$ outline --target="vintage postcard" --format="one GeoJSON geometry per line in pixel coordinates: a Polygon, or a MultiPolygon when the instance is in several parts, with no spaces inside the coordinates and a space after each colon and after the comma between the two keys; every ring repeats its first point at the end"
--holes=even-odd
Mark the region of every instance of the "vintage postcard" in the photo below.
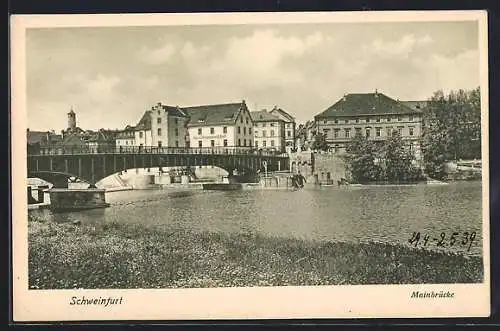
{"type": "Polygon", "coordinates": [[[481,317],[490,315],[488,144],[488,78],[487,15],[485,11],[256,13],[11,16],[11,48],[13,317],[17,321],[250,319],[413,317],[481,317]]]}

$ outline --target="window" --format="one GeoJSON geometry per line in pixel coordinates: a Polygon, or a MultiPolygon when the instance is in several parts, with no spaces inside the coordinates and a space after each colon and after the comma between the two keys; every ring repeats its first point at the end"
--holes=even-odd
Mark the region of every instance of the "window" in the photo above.
{"type": "Polygon", "coordinates": [[[265,149],[266,145],[266,140],[263,140],[263,146],[265,149]]]}
{"type": "Polygon", "coordinates": [[[272,140],[270,141],[271,147],[274,147],[275,146],[274,142],[275,144],[274,140],[272,140]]]}
{"type": "Polygon", "coordinates": [[[359,119],[356,119],[355,122],[358,123],[359,123],[359,119]]]}
{"type": "Polygon", "coordinates": [[[210,134],[214,134],[214,128],[210,128],[210,134]]]}
{"type": "Polygon", "coordinates": [[[178,125],[178,118],[175,118],[174,123],[175,121],[175,125],[178,125]]]}
{"type": "Polygon", "coordinates": [[[160,141],[158,141],[158,147],[162,147],[162,142],[160,141]]]}
{"type": "Polygon", "coordinates": [[[258,141],[255,141],[255,147],[258,148],[258,141]]]}
{"type": "Polygon", "coordinates": [[[346,119],[345,122],[346,124],[349,123],[349,120],[346,119]]]}
{"type": "Polygon", "coordinates": [[[291,137],[291,131],[287,131],[287,136],[290,137],[291,137]]]}
{"type": "Polygon", "coordinates": [[[264,121],[262,124],[262,127],[266,127],[266,123],[264,121]]]}
{"type": "Polygon", "coordinates": [[[246,120],[246,124],[248,124],[248,118],[246,118],[245,122],[246,120]]]}
{"type": "Polygon", "coordinates": [[[241,139],[238,139],[238,146],[241,146],[241,139]]]}
{"type": "Polygon", "coordinates": [[[370,119],[368,117],[365,119],[366,123],[369,123],[370,121],[370,119]]]}
{"type": "Polygon", "coordinates": [[[387,117],[387,122],[390,122],[391,121],[391,117],[387,117]]]}
{"type": "Polygon", "coordinates": [[[128,141],[126,141],[126,145],[128,145],[128,141]]]}
{"type": "Polygon", "coordinates": [[[252,134],[252,128],[249,128],[248,130],[249,134],[252,134]]]}
{"type": "Polygon", "coordinates": [[[345,129],[345,136],[346,138],[350,138],[350,129],[345,129]]]}
{"type": "Polygon", "coordinates": [[[160,136],[161,136],[161,128],[158,128],[157,131],[157,135],[160,136]]]}
{"type": "Polygon", "coordinates": [[[246,139],[244,139],[243,142],[243,146],[246,146],[246,139]]]}
{"type": "Polygon", "coordinates": [[[388,127],[387,130],[387,136],[390,137],[392,136],[392,129],[393,131],[392,127],[388,127]]]}
{"type": "Polygon", "coordinates": [[[158,109],[157,113],[158,111],[158,115],[161,115],[161,109],[158,109]]]}
{"type": "Polygon", "coordinates": [[[411,127],[409,129],[409,135],[412,136],[414,135],[414,129],[415,128],[411,127]]]}
{"type": "Polygon", "coordinates": [[[376,128],[376,137],[380,137],[381,135],[381,128],[376,128]]]}
{"type": "Polygon", "coordinates": [[[161,124],[161,117],[160,117],[158,118],[157,119],[157,124],[161,124]]]}
{"type": "Polygon", "coordinates": [[[289,123],[287,123],[286,126],[288,128],[290,128],[291,124],[289,123]]]}
{"type": "Polygon", "coordinates": [[[272,121],[270,124],[271,127],[274,127],[275,125],[274,121],[273,123],[272,121]]]}
{"type": "Polygon", "coordinates": [[[179,141],[175,141],[175,147],[179,147],[179,141]]]}
{"type": "Polygon", "coordinates": [[[179,131],[178,128],[175,128],[175,135],[178,136],[179,135],[179,131]]]}
{"type": "Polygon", "coordinates": [[[198,147],[201,148],[202,146],[202,142],[200,139],[198,142],[198,147]]]}
{"type": "Polygon", "coordinates": [[[367,138],[370,137],[370,129],[366,129],[365,133],[367,138]]]}
{"type": "Polygon", "coordinates": [[[409,121],[413,121],[413,116],[411,115],[409,115],[409,121]]]}
{"type": "Polygon", "coordinates": [[[241,132],[241,127],[238,126],[238,130],[237,131],[239,135],[241,132]]]}
{"type": "Polygon", "coordinates": [[[398,133],[401,137],[403,133],[403,128],[401,127],[399,127],[398,129],[398,133]]]}
{"type": "Polygon", "coordinates": [[[274,137],[274,130],[271,130],[270,133],[271,137],[274,137]]]}
{"type": "Polygon", "coordinates": [[[243,128],[244,135],[246,135],[246,127],[243,128]]]}
{"type": "Polygon", "coordinates": [[[356,134],[357,135],[361,135],[361,128],[355,128],[356,134]]]}
{"type": "Polygon", "coordinates": [[[202,135],[202,128],[198,128],[198,135],[202,135]]]}
{"type": "Polygon", "coordinates": [[[398,118],[398,121],[402,121],[402,116],[398,116],[397,120],[398,118]]]}
{"type": "Polygon", "coordinates": [[[240,123],[243,123],[243,117],[240,117],[240,123]]]}
{"type": "Polygon", "coordinates": [[[215,147],[215,140],[210,140],[210,143],[211,147],[215,147]]]}
{"type": "Polygon", "coordinates": [[[340,131],[340,129],[335,129],[334,132],[334,137],[335,139],[339,137],[338,136],[340,131]]]}
{"type": "Polygon", "coordinates": [[[224,139],[223,142],[223,146],[226,147],[228,146],[228,142],[227,139],[224,139]]]}
{"type": "Polygon", "coordinates": [[[258,135],[258,131],[256,130],[254,130],[254,135],[257,136],[258,135]]]}
{"type": "Polygon", "coordinates": [[[327,124],[327,120],[324,120],[323,123],[326,124],[327,124]]]}
{"type": "Polygon", "coordinates": [[[376,118],[376,122],[380,122],[380,118],[376,118]]]}
{"type": "Polygon", "coordinates": [[[336,118],[334,121],[335,124],[338,124],[338,120],[336,118]]]}
{"type": "Polygon", "coordinates": [[[267,136],[267,134],[266,130],[263,130],[262,132],[262,136],[265,137],[267,136]]]}
{"type": "Polygon", "coordinates": [[[141,130],[139,133],[139,138],[143,138],[143,133],[141,130]]]}

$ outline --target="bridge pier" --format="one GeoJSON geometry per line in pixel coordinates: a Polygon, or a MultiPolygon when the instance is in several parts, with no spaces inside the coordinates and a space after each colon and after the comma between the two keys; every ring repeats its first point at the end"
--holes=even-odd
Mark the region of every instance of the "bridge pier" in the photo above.
{"type": "Polygon", "coordinates": [[[92,188],[84,189],[71,189],[53,188],[49,190],[50,202],[50,209],[55,212],[64,211],[70,211],[87,209],[104,208],[110,206],[105,200],[105,190],[103,189],[92,188]]]}

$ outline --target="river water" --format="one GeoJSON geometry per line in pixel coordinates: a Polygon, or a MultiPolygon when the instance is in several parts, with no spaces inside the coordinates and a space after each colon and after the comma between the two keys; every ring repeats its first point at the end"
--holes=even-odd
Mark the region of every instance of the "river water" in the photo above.
{"type": "Polygon", "coordinates": [[[317,189],[305,189],[297,191],[276,190],[208,191],[189,189],[184,190],[162,189],[114,192],[106,193],[107,202],[111,204],[109,208],[67,213],[54,214],[46,209],[30,211],[44,218],[59,222],[79,220],[83,222],[110,222],[139,223],[155,226],[190,229],[196,231],[255,232],[273,236],[288,237],[326,241],[375,241],[411,245],[408,241],[415,232],[420,232],[421,236],[419,247],[423,246],[423,238],[427,235],[429,239],[425,248],[461,252],[471,255],[481,255],[482,221],[481,182],[457,182],[448,185],[384,186],[349,187],[325,187],[317,189]],[[468,253],[470,240],[464,240],[464,232],[476,232],[468,253]],[[450,246],[452,232],[457,232],[455,245],[450,246]],[[438,245],[441,233],[445,234],[444,247],[438,245]]]}

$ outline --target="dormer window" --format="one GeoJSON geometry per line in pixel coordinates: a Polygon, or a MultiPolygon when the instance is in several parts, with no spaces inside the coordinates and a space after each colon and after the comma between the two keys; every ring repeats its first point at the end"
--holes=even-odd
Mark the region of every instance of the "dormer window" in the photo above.
{"type": "Polygon", "coordinates": [[[200,123],[206,121],[203,119],[198,119],[198,123],[199,121],[200,123]]]}

